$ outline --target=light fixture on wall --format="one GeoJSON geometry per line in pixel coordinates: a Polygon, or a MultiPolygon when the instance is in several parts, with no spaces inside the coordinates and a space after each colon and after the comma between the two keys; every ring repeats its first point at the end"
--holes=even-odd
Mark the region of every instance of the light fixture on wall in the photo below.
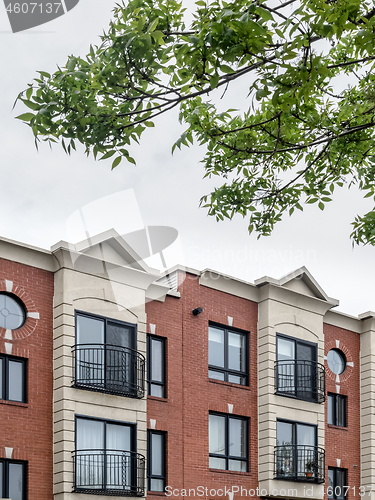
{"type": "Polygon", "coordinates": [[[201,313],[203,312],[203,308],[199,307],[197,308],[192,310],[193,315],[196,316],[201,313]]]}

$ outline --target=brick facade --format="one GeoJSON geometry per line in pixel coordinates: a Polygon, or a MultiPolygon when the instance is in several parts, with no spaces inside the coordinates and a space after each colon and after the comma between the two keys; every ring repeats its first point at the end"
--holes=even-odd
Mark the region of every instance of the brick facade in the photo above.
{"type": "MultiPolygon", "coordinates": [[[[360,334],[334,326],[325,324],[324,328],[325,342],[325,355],[333,348],[338,347],[345,355],[347,362],[354,366],[348,366],[337,382],[326,362],[326,393],[338,393],[347,397],[347,427],[338,427],[326,424],[326,434],[325,438],[326,448],[326,475],[329,467],[338,467],[339,459],[339,467],[347,470],[348,499],[359,498],[361,460],[360,459],[360,379],[360,334]]],[[[326,402],[326,423],[327,421],[327,400],[326,402]]]]}
{"type": "Polygon", "coordinates": [[[28,312],[39,312],[39,319],[28,317],[23,327],[13,332],[13,339],[4,339],[5,330],[0,327],[0,353],[6,354],[12,345],[11,355],[27,358],[27,403],[20,403],[0,400],[0,458],[5,458],[5,447],[13,448],[12,459],[27,461],[27,498],[31,500],[53,500],[53,469],[52,429],[53,363],[52,334],[53,330],[52,313],[54,282],[53,273],[0,258],[0,290],[5,290],[5,280],[13,283],[12,292],[22,299],[28,312]]]}
{"type": "MultiPolygon", "coordinates": [[[[148,397],[148,421],[155,418],[157,430],[167,431],[167,485],[179,489],[195,489],[199,486],[217,489],[238,485],[248,490],[257,488],[257,344],[256,338],[257,326],[257,303],[199,285],[197,276],[187,274],[180,289],[181,298],[167,297],[164,304],[153,302],[146,305],[148,323],[156,325],[155,334],[166,338],[167,363],[167,397],[164,401],[152,397],[148,397]],[[249,372],[250,386],[245,386],[208,379],[208,326],[211,321],[228,327],[228,316],[233,317],[233,327],[249,332],[249,372]],[[248,417],[249,427],[249,473],[214,470],[209,469],[209,449],[208,444],[209,412],[213,411],[228,414],[228,404],[233,405],[233,415],[248,417]],[[203,312],[195,317],[191,311],[197,307],[202,307],[203,312]]],[[[159,494],[148,492],[150,498],[159,494]]],[[[212,494],[209,498],[215,498],[212,494]]]]}
{"type": "MultiPolygon", "coordinates": [[[[371,312],[356,318],[330,311],[338,302],[326,296],[305,268],[280,280],[265,277],[254,285],[209,271],[177,271],[178,293],[170,291],[151,275],[150,282],[162,294],[144,305],[143,298],[148,286],[146,280],[136,308],[132,311],[135,293],[140,293],[131,265],[124,265],[122,310],[118,312],[116,302],[111,299],[111,281],[89,266],[79,275],[70,260],[70,249],[57,248],[51,253],[7,242],[22,251],[15,263],[4,245],[0,260],[0,292],[12,292],[24,302],[28,315],[25,325],[11,332],[0,328],[0,354],[27,358],[27,403],[0,400],[0,459],[8,458],[5,449],[12,449],[12,460],[27,461],[27,500],[68,500],[92,498],[96,486],[88,492],[73,493],[73,465],[71,454],[75,446],[74,420],[77,415],[137,424],[137,452],[147,455],[146,429],[166,432],[166,485],[180,493],[171,498],[197,496],[208,500],[233,499],[219,492],[237,486],[247,491],[251,498],[293,498],[293,495],[271,493],[276,486],[281,490],[297,485],[298,493],[294,498],[304,499],[303,489],[315,484],[313,500],[327,499],[328,467],[347,469],[348,500],[359,498],[361,479],[369,489],[371,473],[363,474],[364,469],[372,471],[371,463],[361,464],[361,456],[372,456],[372,446],[364,445],[364,435],[375,441],[374,400],[375,360],[375,315],[371,312]],[[134,399],[99,390],[87,391],[72,386],[71,348],[75,341],[75,313],[77,309],[89,313],[132,323],[138,318],[138,351],[146,355],[145,332],[165,339],[166,355],[166,393],[164,398],[151,396],[134,399]],[[327,403],[313,397],[314,388],[309,385],[310,399],[280,392],[275,388],[276,334],[316,345],[318,363],[325,364],[325,392],[347,396],[347,428],[327,425],[327,403]],[[310,484],[305,475],[306,458],[297,465],[286,464],[282,478],[277,473],[278,461],[274,459],[278,420],[314,425],[317,430],[317,445],[325,449],[325,478],[316,476],[310,484]],[[241,417],[248,421],[248,472],[209,469],[209,418],[210,412],[241,417]],[[211,379],[208,372],[209,324],[248,333],[248,386],[211,379]],[[329,370],[326,357],[330,349],[340,349],[346,357],[347,367],[339,378],[329,370]],[[53,378],[55,374],[55,426],[53,422],[53,378]],[[204,495],[198,495],[199,487],[208,488],[204,495]],[[198,307],[203,309],[197,316],[191,313],[198,307]],[[53,326],[53,306],[57,317],[53,326]]],[[[166,495],[162,492],[147,492],[151,500],[166,495]]],[[[145,272],[138,270],[140,280],[144,279],[145,272]]],[[[234,499],[241,498],[240,492],[235,492],[234,499]]],[[[296,451],[299,444],[289,442],[296,451]]]]}

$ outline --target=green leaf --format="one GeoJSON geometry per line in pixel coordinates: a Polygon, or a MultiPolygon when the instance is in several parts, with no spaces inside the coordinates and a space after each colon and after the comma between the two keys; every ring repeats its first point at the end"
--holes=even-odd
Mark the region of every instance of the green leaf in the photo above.
{"type": "Polygon", "coordinates": [[[34,118],[36,116],[32,113],[25,113],[16,117],[16,119],[17,119],[28,122],[34,118]]]}
{"type": "Polygon", "coordinates": [[[112,167],[111,168],[112,170],[117,167],[120,163],[122,159],[122,156],[117,156],[119,157],[116,157],[112,163],[112,167]]]}
{"type": "Polygon", "coordinates": [[[153,32],[156,28],[158,24],[159,20],[157,17],[149,26],[147,30],[147,33],[149,33],[153,32]]]}
{"type": "Polygon", "coordinates": [[[210,77],[210,83],[211,89],[212,89],[216,88],[219,82],[219,76],[216,72],[214,75],[210,77]]]}
{"type": "Polygon", "coordinates": [[[110,150],[112,151],[109,151],[102,156],[99,160],[103,160],[107,159],[111,157],[115,154],[116,151],[114,150],[110,150]]]}

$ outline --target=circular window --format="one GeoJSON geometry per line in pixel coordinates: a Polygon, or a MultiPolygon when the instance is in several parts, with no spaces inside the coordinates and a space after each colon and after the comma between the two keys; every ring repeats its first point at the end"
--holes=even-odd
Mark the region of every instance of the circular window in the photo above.
{"type": "Polygon", "coordinates": [[[344,354],[340,350],[336,349],[332,349],[328,352],[327,357],[327,362],[330,369],[334,374],[338,375],[342,374],[345,370],[346,366],[346,359],[344,354]]]}
{"type": "Polygon", "coordinates": [[[25,308],[21,301],[15,296],[11,294],[0,292],[0,327],[7,329],[14,330],[18,329],[23,326],[26,318],[25,308]]]}

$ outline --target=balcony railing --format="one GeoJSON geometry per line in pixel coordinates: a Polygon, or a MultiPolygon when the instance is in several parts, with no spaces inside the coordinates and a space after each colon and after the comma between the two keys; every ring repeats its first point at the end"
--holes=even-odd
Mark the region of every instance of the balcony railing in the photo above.
{"type": "Polygon", "coordinates": [[[325,478],[325,453],[324,449],[315,446],[305,445],[283,445],[275,447],[274,456],[274,478],[295,481],[313,482],[318,483],[323,483],[325,478]]]}
{"type": "Polygon", "coordinates": [[[87,493],[100,495],[123,496],[143,496],[145,488],[145,457],[135,452],[112,450],[77,450],[73,453],[74,483],[73,488],[75,492],[87,493]]]}
{"type": "Polygon", "coordinates": [[[135,398],[143,398],[145,391],[145,359],[143,355],[132,349],[118,346],[97,344],[83,344],[73,346],[72,350],[73,362],[73,377],[72,386],[78,388],[102,392],[135,398]]]}
{"type": "Polygon", "coordinates": [[[313,361],[295,360],[275,361],[275,390],[277,394],[285,396],[292,397],[302,400],[320,403],[325,402],[325,366],[313,361]]]}

